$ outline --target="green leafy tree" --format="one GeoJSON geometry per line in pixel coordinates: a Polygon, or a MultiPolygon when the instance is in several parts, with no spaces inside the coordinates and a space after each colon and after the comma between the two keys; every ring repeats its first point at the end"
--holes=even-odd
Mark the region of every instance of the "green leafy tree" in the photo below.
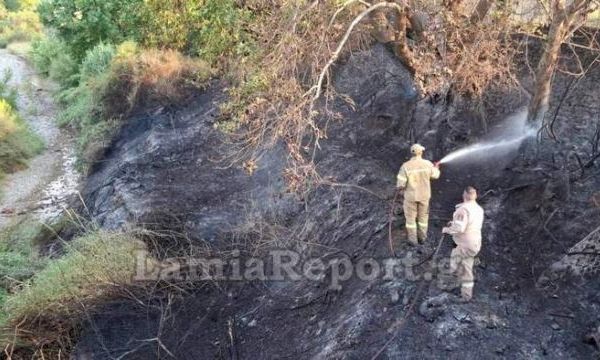
{"type": "Polygon", "coordinates": [[[193,35],[191,39],[194,52],[209,61],[215,61],[219,56],[226,55],[231,55],[232,51],[236,55],[247,54],[251,49],[251,38],[244,30],[242,24],[249,20],[250,13],[237,7],[235,0],[206,0],[196,17],[200,25],[193,35]]]}
{"type": "Polygon", "coordinates": [[[185,51],[189,54],[197,55],[210,62],[214,62],[222,55],[238,54],[249,51],[250,37],[244,29],[243,24],[250,18],[250,12],[239,8],[234,0],[190,0],[180,1],[146,0],[142,13],[143,21],[141,42],[149,46],[162,47],[185,51]]]}
{"type": "Polygon", "coordinates": [[[84,57],[85,53],[99,43],[118,43],[129,37],[137,37],[141,12],[144,0],[105,0],[101,1],[93,0],[43,0],[38,7],[42,20],[45,24],[55,28],[58,33],[70,46],[75,57],[80,60],[84,57]]]}

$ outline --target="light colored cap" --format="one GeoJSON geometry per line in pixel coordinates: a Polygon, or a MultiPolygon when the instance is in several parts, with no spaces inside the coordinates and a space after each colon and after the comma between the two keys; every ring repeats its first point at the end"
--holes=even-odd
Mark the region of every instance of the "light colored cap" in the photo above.
{"type": "Polygon", "coordinates": [[[420,153],[421,153],[426,149],[423,146],[417,143],[417,144],[412,145],[410,149],[411,153],[415,154],[420,153]]]}

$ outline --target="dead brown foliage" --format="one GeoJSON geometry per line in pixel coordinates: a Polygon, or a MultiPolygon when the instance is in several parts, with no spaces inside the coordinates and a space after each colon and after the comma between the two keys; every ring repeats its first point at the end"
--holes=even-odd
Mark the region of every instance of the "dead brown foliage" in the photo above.
{"type": "MultiPolygon", "coordinates": [[[[241,76],[241,82],[230,90],[231,100],[223,109],[223,117],[233,119],[240,130],[233,135],[241,144],[237,156],[244,159],[259,158],[261,149],[270,147],[282,140],[286,145],[290,160],[290,167],[284,172],[291,190],[297,192],[306,191],[307,185],[318,177],[311,160],[313,151],[319,140],[326,137],[326,131],[316,123],[317,116],[326,120],[336,119],[334,115],[323,107],[319,112],[311,107],[312,98],[307,91],[331,56],[331,49],[335,47],[346,29],[344,25],[354,17],[360,9],[353,6],[333,17],[338,8],[333,1],[319,2],[298,1],[294,2],[280,1],[269,2],[257,0],[246,5],[265,18],[252,24],[252,29],[261,44],[262,51],[253,61],[254,65],[238,69],[241,76]]],[[[373,41],[366,26],[362,26],[355,32],[345,48],[346,54],[358,49],[373,41]]],[[[325,103],[334,97],[333,89],[328,86],[322,99],[325,103]]]]}
{"type": "Polygon", "coordinates": [[[235,132],[240,148],[237,158],[252,164],[251,169],[261,165],[254,160],[260,157],[260,151],[282,141],[286,144],[291,164],[284,173],[291,191],[303,192],[323,182],[314,168],[313,157],[319,146],[319,141],[327,137],[327,123],[339,117],[327,107],[337,95],[331,85],[331,65],[354,51],[365,48],[375,41],[388,42],[414,75],[414,80],[423,97],[444,96],[450,91],[460,95],[478,97],[493,83],[508,83],[512,51],[505,38],[507,27],[504,16],[500,11],[493,19],[473,23],[467,14],[445,9],[444,5],[425,2],[416,2],[410,6],[402,2],[382,1],[371,2],[351,0],[341,4],[335,1],[273,1],[253,0],[244,4],[263,17],[251,25],[251,31],[257,36],[262,52],[236,69],[242,81],[230,89],[231,101],[223,109],[223,117],[234,121],[241,131],[235,132]],[[376,33],[381,29],[385,30],[384,40],[376,33]],[[377,12],[370,13],[371,7],[377,7],[377,12]],[[365,16],[365,11],[374,17],[365,16]]]}

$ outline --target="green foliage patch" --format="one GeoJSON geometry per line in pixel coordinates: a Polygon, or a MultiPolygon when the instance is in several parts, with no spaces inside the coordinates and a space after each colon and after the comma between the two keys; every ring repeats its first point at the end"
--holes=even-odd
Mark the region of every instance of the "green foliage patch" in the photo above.
{"type": "Polygon", "coordinates": [[[158,0],[147,0],[142,12],[142,26],[140,42],[149,46],[174,48],[199,57],[212,64],[226,57],[248,53],[253,49],[253,42],[251,37],[245,30],[244,24],[251,19],[251,12],[238,7],[235,0],[190,0],[179,2],[170,2],[158,0]]]}
{"type": "Polygon", "coordinates": [[[143,4],[143,0],[105,0],[101,1],[91,0],[43,0],[38,7],[39,12],[43,23],[56,30],[59,35],[69,46],[74,57],[79,60],[83,59],[87,52],[101,42],[112,43],[119,43],[130,37],[135,38],[139,23],[138,19],[139,9],[143,4]]]}
{"type": "Polygon", "coordinates": [[[0,179],[4,177],[4,174],[13,172],[26,167],[28,159],[40,152],[43,148],[43,143],[39,137],[33,132],[16,112],[16,105],[17,95],[16,90],[9,85],[10,73],[6,73],[0,80],[0,179]]]}
{"type": "Polygon", "coordinates": [[[0,2],[0,48],[4,48],[9,44],[15,42],[23,42],[32,40],[40,36],[42,28],[41,22],[37,12],[34,11],[32,2],[22,2],[14,0],[5,0],[4,3],[0,2]]]}
{"type": "Polygon", "coordinates": [[[29,56],[34,66],[38,72],[44,75],[49,75],[52,62],[59,58],[60,54],[68,54],[69,52],[66,44],[55,36],[50,36],[38,39],[37,39],[32,42],[31,49],[29,56]]]}
{"type": "Polygon", "coordinates": [[[80,76],[82,81],[86,81],[94,78],[106,73],[109,69],[111,65],[113,57],[115,54],[115,47],[111,44],[100,43],[88,51],[81,64],[80,71],[80,76]]]}
{"type": "Polygon", "coordinates": [[[47,259],[44,267],[23,283],[17,290],[4,295],[5,299],[0,317],[5,321],[0,326],[8,333],[12,333],[17,325],[27,339],[35,343],[41,341],[52,344],[60,343],[63,338],[70,335],[71,330],[83,320],[85,308],[88,309],[108,298],[114,296],[119,287],[131,284],[136,270],[136,250],[145,249],[144,243],[136,239],[134,235],[126,233],[110,233],[96,230],[92,230],[85,235],[64,244],[64,255],[56,259],[47,259]]]}
{"type": "Polygon", "coordinates": [[[48,259],[39,255],[39,248],[51,239],[55,238],[57,232],[61,230],[67,223],[62,218],[50,225],[43,224],[28,217],[14,221],[0,231],[0,324],[7,316],[3,308],[6,299],[12,294],[19,291],[23,283],[29,279],[40,270],[44,268],[47,263],[48,259]]]}

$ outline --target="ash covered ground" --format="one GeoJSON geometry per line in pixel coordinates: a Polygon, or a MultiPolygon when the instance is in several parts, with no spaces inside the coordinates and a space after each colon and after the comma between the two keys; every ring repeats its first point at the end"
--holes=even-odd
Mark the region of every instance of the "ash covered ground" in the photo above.
{"type": "MultiPolygon", "coordinates": [[[[555,131],[559,141],[544,140],[535,159],[523,159],[515,153],[500,160],[447,163],[433,189],[429,241],[418,250],[403,241],[403,216],[394,213],[392,231],[396,256],[413,256],[424,263],[413,270],[417,274],[427,270],[443,225],[448,221],[465,185],[478,187],[486,214],[483,247],[476,270],[475,297],[471,303],[460,303],[455,293],[442,290],[436,281],[413,281],[407,278],[362,280],[354,277],[343,283],[341,289],[331,289],[327,281],[233,282],[200,282],[173,296],[163,289],[135,299],[119,299],[103,306],[90,316],[76,345],[75,358],[94,359],[316,358],[357,359],[370,358],[383,348],[380,358],[476,359],[507,358],[589,359],[600,355],[598,348],[583,341],[585,335],[600,324],[600,286],[594,254],[565,255],[600,224],[598,161],[593,161],[595,129],[599,127],[600,70],[596,66],[560,101],[571,80],[560,75],[556,77],[553,104],[560,104],[555,131]],[[559,270],[567,257],[576,256],[582,277],[559,270]]],[[[342,186],[320,186],[303,199],[287,193],[282,175],[287,160],[283,147],[265,150],[254,175],[221,161],[227,153],[228,141],[214,126],[220,105],[226,98],[218,81],[184,107],[138,114],[128,121],[87,181],[84,195],[91,217],[105,228],[114,229],[138,225],[181,233],[194,245],[214,254],[239,249],[245,254],[281,247],[301,251],[304,256],[328,258],[343,254],[355,262],[365,258],[384,259],[390,257],[388,230],[390,204],[395,192],[395,173],[408,156],[409,145],[418,140],[428,149],[425,156],[433,160],[484,136],[489,127],[498,124],[528,102],[526,94],[491,89],[479,105],[456,100],[418,101],[408,72],[387,48],[378,44],[370,50],[355,54],[336,67],[336,91],[349,95],[356,104],[356,111],[342,101],[333,105],[344,120],[328,124],[328,136],[315,157],[319,172],[342,186]]],[[[446,239],[439,252],[439,259],[449,255],[452,244],[446,239]]],[[[183,242],[174,240],[168,251],[177,253],[183,242]]],[[[528,75],[523,73],[523,85],[528,86],[528,75]]]]}

